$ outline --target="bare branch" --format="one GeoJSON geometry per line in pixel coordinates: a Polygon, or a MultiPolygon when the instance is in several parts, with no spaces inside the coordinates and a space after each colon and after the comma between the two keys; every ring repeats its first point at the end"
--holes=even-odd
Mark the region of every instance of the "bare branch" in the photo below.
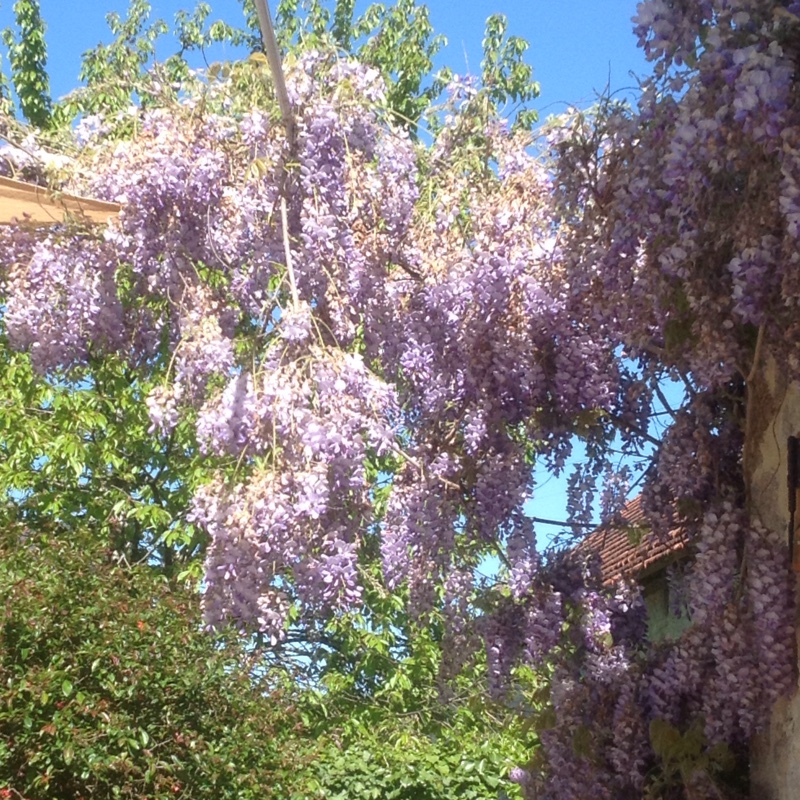
{"type": "Polygon", "coordinates": [[[287,209],[285,197],[281,197],[281,217],[285,257],[288,274],[293,305],[296,310],[299,306],[299,297],[295,277],[291,252],[288,224],[287,209]]]}

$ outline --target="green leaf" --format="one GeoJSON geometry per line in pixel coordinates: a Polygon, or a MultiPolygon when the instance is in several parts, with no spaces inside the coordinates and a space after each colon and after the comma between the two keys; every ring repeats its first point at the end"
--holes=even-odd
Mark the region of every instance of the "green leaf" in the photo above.
{"type": "Polygon", "coordinates": [[[650,741],[654,751],[661,758],[668,762],[677,760],[681,757],[683,750],[683,739],[679,730],[663,719],[655,719],[650,722],[649,729],[650,741]]]}

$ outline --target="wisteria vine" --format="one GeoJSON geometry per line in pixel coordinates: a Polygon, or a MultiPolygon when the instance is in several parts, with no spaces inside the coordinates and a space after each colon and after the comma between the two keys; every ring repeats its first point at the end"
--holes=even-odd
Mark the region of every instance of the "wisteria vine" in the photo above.
{"type": "MultiPolygon", "coordinates": [[[[646,638],[627,639],[613,628],[614,615],[636,620],[636,605],[609,611],[607,594],[593,595],[598,584],[581,577],[559,592],[562,637],[555,658],[552,705],[558,724],[542,736],[546,778],[540,782],[541,762],[516,776],[533,796],[572,799],[587,797],[719,797],[734,789],[723,783],[732,759],[746,764],[749,739],[767,724],[775,699],[796,689],[794,586],[784,532],[766,530],[749,500],[759,383],[770,362],[788,380],[797,380],[798,192],[798,5],[757,0],[686,2],[639,2],[634,31],[653,66],[653,76],[642,83],[637,109],[604,98],[592,112],[568,114],[553,123],[545,141],[553,154],[553,186],[572,316],[595,321],[594,331],[620,354],[639,363],[641,381],[631,380],[625,391],[645,399],[657,386],[643,387],[649,375],[663,374],[686,382],[687,398],[656,447],[641,501],[652,529],[662,535],[680,525],[692,538],[686,591],[692,625],[673,643],[646,645],[646,638]],[[593,631],[599,619],[608,623],[603,647],[576,640],[575,630],[593,631]]],[[[646,432],[641,415],[621,418],[623,440],[646,432]]],[[[538,621],[542,588],[520,603],[538,621]]],[[[516,629],[505,638],[514,647],[522,641],[516,629]]]]}
{"type": "MultiPolygon", "coordinates": [[[[800,215],[800,151],[796,81],[800,8],[763,0],[691,2],[640,2],[635,29],[655,69],[635,111],[611,102],[551,122],[537,147],[498,116],[479,86],[457,79],[428,146],[390,122],[378,72],[322,52],[305,53],[285,69],[297,129],[288,140],[272,101],[247,105],[225,77],[193,81],[179,98],[81,124],[78,156],[38,179],[121,204],[120,216],[101,231],[75,221],[45,232],[20,223],[0,233],[7,336],[44,373],[84,369],[109,352],[159,382],[146,400],[154,436],[167,437],[183,415],[196,419],[197,447],[231,467],[198,491],[185,519],[209,533],[204,602],[209,624],[231,623],[279,641],[298,614],[330,614],[362,603],[361,571],[368,543],[378,537],[386,587],[406,586],[416,617],[443,605],[452,650],[471,639],[475,569],[486,553],[502,553],[509,584],[498,605],[477,623],[486,640],[491,681],[500,691],[519,663],[551,666],[554,727],[542,733],[539,755],[513,775],[534,798],[641,797],[659,756],[650,723],[659,719],[685,732],[700,721],[707,744],[743,748],[774,699],[794,684],[791,595],[784,543],[749,513],[743,463],[749,386],[764,357],[783,359],[797,376],[798,227],[800,215]],[[684,525],[693,535],[694,564],[688,586],[693,625],[672,647],[646,648],[641,600],[633,589],[603,590],[591,565],[541,557],[525,505],[537,496],[531,466],[537,458],[560,472],[580,435],[593,463],[574,482],[573,518],[580,521],[585,479],[604,474],[615,435],[629,453],[654,440],[648,428],[661,374],[685,378],[689,398],[657,445],[641,501],[656,532],[684,525]]],[[[30,168],[30,144],[3,154],[6,172],[30,168]]],[[[604,492],[610,508],[622,484],[611,475],[604,492]]]]}

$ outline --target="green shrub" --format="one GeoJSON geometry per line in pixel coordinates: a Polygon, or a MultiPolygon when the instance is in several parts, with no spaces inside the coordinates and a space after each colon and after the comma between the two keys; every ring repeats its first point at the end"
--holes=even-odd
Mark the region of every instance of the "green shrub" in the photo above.
{"type": "Polygon", "coordinates": [[[109,798],[229,798],[239,800],[288,796],[286,757],[292,755],[293,776],[302,739],[293,732],[300,729],[286,697],[248,670],[247,653],[234,642],[212,637],[202,631],[197,595],[174,587],[148,567],[120,565],[92,542],[5,531],[0,536],[0,589],[4,602],[0,615],[0,790],[32,800],[105,800],[109,798]]]}

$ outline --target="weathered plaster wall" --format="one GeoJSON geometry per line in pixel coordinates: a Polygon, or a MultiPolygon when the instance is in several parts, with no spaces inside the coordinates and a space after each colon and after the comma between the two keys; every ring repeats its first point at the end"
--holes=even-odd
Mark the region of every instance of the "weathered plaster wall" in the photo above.
{"type": "MultiPolygon", "coordinates": [[[[746,468],[750,475],[751,501],[754,511],[765,525],[786,535],[789,527],[787,473],[787,440],[789,436],[800,435],[800,385],[787,383],[780,367],[773,362],[765,369],[765,373],[750,395],[752,419],[749,426],[750,442],[746,468]]],[[[755,800],[798,800],[800,796],[800,693],[796,692],[793,697],[776,705],[769,729],[757,737],[751,752],[751,797],[755,800]]]]}

